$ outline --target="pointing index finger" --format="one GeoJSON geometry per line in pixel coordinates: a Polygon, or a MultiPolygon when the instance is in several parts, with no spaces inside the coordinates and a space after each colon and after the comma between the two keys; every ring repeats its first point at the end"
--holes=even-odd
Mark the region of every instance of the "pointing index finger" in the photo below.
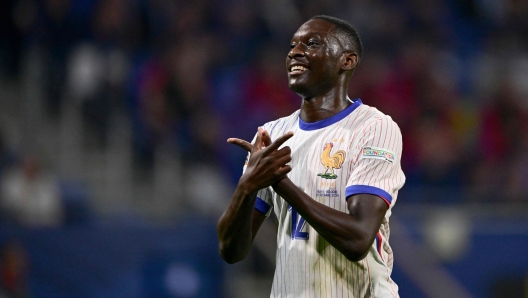
{"type": "Polygon", "coordinates": [[[249,152],[251,152],[253,148],[253,145],[250,143],[244,140],[236,138],[229,138],[227,141],[228,143],[236,145],[249,152]]]}
{"type": "Polygon", "coordinates": [[[267,151],[273,151],[277,150],[280,146],[294,135],[295,134],[291,131],[290,131],[288,132],[287,132],[283,135],[275,140],[272,144],[265,149],[267,151]]]}

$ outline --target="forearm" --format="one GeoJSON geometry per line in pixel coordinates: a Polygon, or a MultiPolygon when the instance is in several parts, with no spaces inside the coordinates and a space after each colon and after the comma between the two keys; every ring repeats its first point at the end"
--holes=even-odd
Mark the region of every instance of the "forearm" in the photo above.
{"type": "Polygon", "coordinates": [[[305,193],[299,188],[289,179],[286,178],[273,185],[275,191],[291,205],[311,226],[333,246],[342,253],[350,260],[357,261],[363,258],[366,254],[374,239],[375,235],[372,231],[372,227],[362,222],[362,218],[363,214],[348,214],[329,207],[314,200],[305,193]]]}
{"type": "Polygon", "coordinates": [[[287,132],[272,143],[268,133],[259,127],[254,145],[236,138],[228,139],[228,142],[238,145],[250,152],[245,172],[240,179],[230,204],[218,222],[217,229],[220,253],[223,259],[229,263],[235,263],[245,258],[255,236],[265,218],[264,214],[254,210],[257,191],[266,188],[282,178],[292,170],[288,164],[291,160],[291,150],[288,146],[278,149],[282,144],[293,136],[293,132],[287,132]]]}
{"type": "Polygon", "coordinates": [[[252,222],[253,212],[257,191],[252,191],[240,184],[236,189],[230,204],[219,220],[217,227],[217,231],[219,242],[219,248],[222,258],[229,263],[234,263],[244,259],[251,245],[252,239],[252,222]]]}

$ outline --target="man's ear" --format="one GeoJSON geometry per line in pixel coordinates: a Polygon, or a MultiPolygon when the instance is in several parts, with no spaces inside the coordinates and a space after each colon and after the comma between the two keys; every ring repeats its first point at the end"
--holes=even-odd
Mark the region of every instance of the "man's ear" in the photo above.
{"type": "Polygon", "coordinates": [[[344,52],[342,58],[342,69],[346,71],[351,70],[352,70],[356,67],[359,62],[359,58],[356,52],[344,52]]]}

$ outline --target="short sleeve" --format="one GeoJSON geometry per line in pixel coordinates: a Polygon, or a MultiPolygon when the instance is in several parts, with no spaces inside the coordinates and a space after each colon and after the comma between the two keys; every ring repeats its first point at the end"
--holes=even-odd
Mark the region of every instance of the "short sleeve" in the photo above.
{"type": "Polygon", "coordinates": [[[271,190],[271,187],[267,187],[269,188],[261,189],[257,194],[257,196],[255,204],[255,209],[262,213],[267,217],[270,215],[273,209],[271,190]]]}
{"type": "MultiPolygon", "coordinates": [[[[255,204],[255,209],[262,213],[268,218],[271,213],[273,208],[271,207],[273,206],[272,201],[272,189],[273,188],[270,187],[259,190],[257,193],[257,196],[255,204]]],[[[243,169],[243,173],[245,172],[247,167],[247,163],[249,159],[250,153],[248,153],[245,161],[243,169]]],[[[255,143],[256,138],[256,134],[251,143],[255,143]]]]}
{"type": "Polygon", "coordinates": [[[396,123],[389,117],[377,118],[363,128],[358,144],[353,147],[354,153],[357,157],[350,176],[347,182],[346,193],[347,198],[352,195],[365,193],[378,196],[385,200],[390,207],[395,203],[398,191],[403,185],[405,181],[405,177],[401,168],[402,138],[400,130],[396,123]]]}

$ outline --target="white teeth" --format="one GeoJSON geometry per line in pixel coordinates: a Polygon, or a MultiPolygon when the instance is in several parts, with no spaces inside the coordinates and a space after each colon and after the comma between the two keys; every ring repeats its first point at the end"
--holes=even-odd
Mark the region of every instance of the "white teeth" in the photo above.
{"type": "Polygon", "coordinates": [[[303,66],[297,65],[296,66],[292,66],[291,69],[292,73],[294,71],[303,71],[307,70],[307,68],[303,66]]]}

